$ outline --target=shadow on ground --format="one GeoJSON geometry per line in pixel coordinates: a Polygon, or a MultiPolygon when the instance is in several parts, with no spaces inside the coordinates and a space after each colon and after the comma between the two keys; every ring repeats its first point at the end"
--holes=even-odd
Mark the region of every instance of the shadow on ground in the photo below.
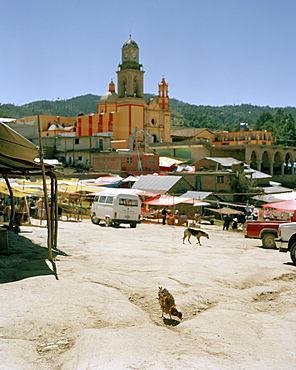
{"type": "MultiPolygon", "coordinates": [[[[55,264],[54,262],[47,264],[46,261],[48,258],[48,250],[46,248],[34,243],[25,237],[10,230],[8,230],[8,241],[9,246],[8,250],[0,250],[0,284],[16,281],[32,277],[46,275],[54,275],[57,280],[58,278],[55,264]]],[[[53,250],[53,258],[59,255],[67,255],[63,252],[58,250],[53,250]]]]}

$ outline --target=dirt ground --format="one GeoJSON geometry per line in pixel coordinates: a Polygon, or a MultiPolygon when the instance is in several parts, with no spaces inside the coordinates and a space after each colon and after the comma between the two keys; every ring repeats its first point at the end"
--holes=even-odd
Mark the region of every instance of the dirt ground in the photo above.
{"type": "Polygon", "coordinates": [[[192,239],[192,244],[182,244],[184,227],[142,223],[135,229],[127,227],[112,228],[93,224],[88,219],[78,222],[59,221],[59,250],[53,264],[47,260],[46,238],[47,229],[43,227],[22,226],[20,235],[9,233],[9,252],[0,252],[0,369],[39,369],[85,370],[92,369],[181,369],[296,369],[296,318],[295,314],[296,298],[296,267],[291,264],[289,255],[278,251],[262,249],[260,240],[245,239],[242,232],[222,231],[220,226],[203,224],[201,228],[210,234],[210,239],[201,239],[202,246],[196,245],[196,239],[192,239]],[[166,287],[174,296],[178,310],[183,313],[183,320],[162,319],[157,296],[159,286],[166,287]]]}

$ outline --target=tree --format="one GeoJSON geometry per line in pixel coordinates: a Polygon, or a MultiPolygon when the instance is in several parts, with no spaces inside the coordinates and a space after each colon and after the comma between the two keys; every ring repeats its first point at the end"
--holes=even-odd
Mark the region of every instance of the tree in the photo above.
{"type": "Polygon", "coordinates": [[[254,130],[262,130],[273,131],[274,129],[274,118],[272,114],[268,112],[264,112],[260,114],[256,121],[254,126],[254,130]]]}
{"type": "Polygon", "coordinates": [[[231,189],[233,193],[236,193],[234,197],[235,201],[242,202],[246,202],[250,197],[249,193],[250,193],[253,186],[253,180],[245,175],[245,174],[246,173],[237,171],[234,175],[230,177],[229,182],[231,189]]]}
{"type": "Polygon", "coordinates": [[[1,106],[1,103],[0,105],[0,117],[5,118],[9,118],[9,116],[6,112],[1,106]]]}
{"type": "Polygon", "coordinates": [[[231,132],[231,128],[230,128],[229,124],[224,124],[222,127],[222,131],[226,131],[231,132]]]}
{"type": "Polygon", "coordinates": [[[283,118],[285,114],[283,110],[284,109],[278,108],[274,115],[274,121],[275,125],[280,125],[283,118]]]}
{"type": "Polygon", "coordinates": [[[292,115],[291,114],[287,114],[283,116],[281,123],[278,127],[276,132],[276,136],[278,140],[279,141],[283,144],[290,146],[295,146],[296,136],[295,121],[292,115]]]}
{"type": "Polygon", "coordinates": [[[239,122],[235,124],[234,129],[235,132],[239,132],[241,127],[240,124],[240,122],[239,122]]]}

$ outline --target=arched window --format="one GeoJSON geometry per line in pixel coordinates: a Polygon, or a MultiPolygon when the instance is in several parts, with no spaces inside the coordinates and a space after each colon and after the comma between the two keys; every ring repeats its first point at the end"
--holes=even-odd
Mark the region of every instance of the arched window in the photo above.
{"type": "Polygon", "coordinates": [[[127,95],[127,85],[125,77],[123,80],[123,96],[126,97],[127,95]]]}
{"type": "Polygon", "coordinates": [[[134,98],[135,97],[137,97],[138,87],[138,85],[137,78],[134,78],[133,91],[134,98]]]}

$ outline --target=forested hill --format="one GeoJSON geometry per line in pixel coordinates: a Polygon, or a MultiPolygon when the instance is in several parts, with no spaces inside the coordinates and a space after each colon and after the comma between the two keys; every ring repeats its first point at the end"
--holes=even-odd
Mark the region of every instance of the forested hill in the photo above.
{"type": "MultiPolygon", "coordinates": [[[[263,123],[267,129],[266,122],[272,121],[279,111],[279,108],[263,107],[246,104],[238,105],[227,105],[218,107],[208,106],[200,106],[185,103],[175,99],[170,99],[171,119],[171,127],[184,127],[208,128],[215,131],[227,130],[232,131],[236,130],[242,122],[248,123],[250,129],[258,125],[258,118],[264,116],[263,123]]],[[[76,116],[82,112],[85,114],[96,112],[96,106],[101,96],[89,94],[88,95],[80,96],[65,100],[48,101],[46,100],[32,102],[25,105],[19,106],[12,104],[0,104],[0,117],[5,117],[20,118],[38,114],[64,116],[76,116]]],[[[286,107],[280,109],[282,116],[290,115],[296,121],[296,108],[292,107],[286,107]]],[[[150,94],[145,94],[145,99],[149,99],[155,95],[150,94]]]]}

